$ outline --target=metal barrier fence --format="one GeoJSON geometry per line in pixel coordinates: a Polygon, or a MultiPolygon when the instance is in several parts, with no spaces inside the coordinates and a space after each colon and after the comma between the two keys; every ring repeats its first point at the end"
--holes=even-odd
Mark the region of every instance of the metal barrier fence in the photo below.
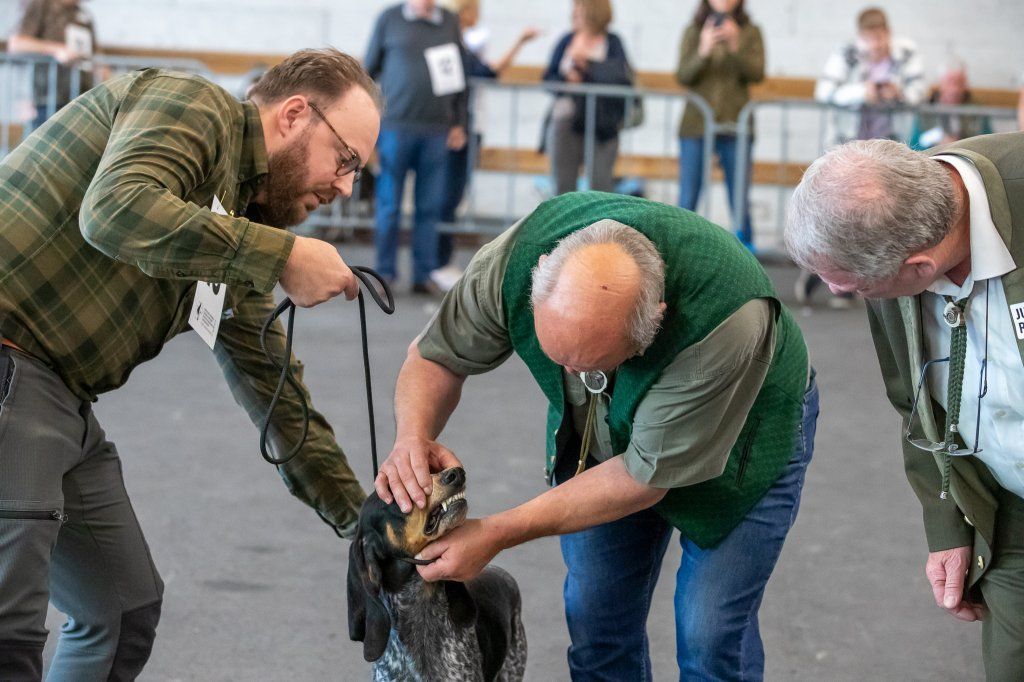
{"type": "Polygon", "coordinates": [[[152,59],[145,57],[121,57],[97,55],[87,62],[65,65],[48,56],[24,54],[0,54],[0,158],[9,153],[11,149],[36,127],[90,86],[117,75],[140,68],[161,68],[199,74],[209,77],[213,74],[201,61],[183,59],[152,59]]]}
{"type": "MultiPolygon", "coordinates": [[[[530,169],[522,168],[521,159],[529,156],[529,130],[541,138],[545,116],[555,95],[582,97],[584,114],[582,182],[588,187],[594,175],[598,98],[624,99],[627,121],[634,119],[634,107],[642,103],[643,121],[620,132],[619,159],[632,160],[639,179],[648,181],[646,196],[671,204],[677,204],[678,140],[676,128],[686,105],[698,109],[703,123],[703,187],[698,212],[712,220],[722,212],[712,202],[711,175],[716,134],[736,134],[735,197],[746,197],[754,188],[758,210],[754,226],[759,255],[781,254],[785,209],[795,173],[824,152],[833,115],[857,115],[862,109],[836,106],[810,100],[788,99],[751,101],[743,108],[735,125],[715,124],[713,111],[706,101],[694,93],[676,90],[561,83],[508,84],[486,79],[472,79],[470,85],[475,103],[471,125],[484,135],[485,150],[503,152],[490,168],[472,168],[461,218],[439,228],[450,233],[496,233],[525,215],[552,192],[542,186],[551,173],[546,159],[540,168],[537,156],[529,157],[530,169]],[[760,162],[772,160],[779,175],[774,179],[761,175],[756,186],[751,179],[752,156],[760,162]],[[774,221],[770,217],[771,193],[774,197],[774,221]],[[760,131],[755,140],[753,129],[755,117],[760,131]],[[523,181],[524,175],[533,175],[532,183],[523,181]]],[[[47,56],[0,54],[0,159],[27,134],[88,85],[137,68],[153,67],[189,72],[216,79],[208,67],[198,60],[96,55],[89,63],[63,65],[47,56]]],[[[356,187],[354,200],[336,202],[309,217],[305,229],[338,231],[372,226],[373,196],[366,186],[356,187]]],[[[933,105],[913,107],[872,107],[872,111],[884,111],[903,121],[903,127],[917,115],[985,117],[1009,130],[1015,128],[1015,108],[933,105]]],[[[751,205],[741,200],[730,218],[734,231],[739,232],[751,205]]],[[[468,135],[469,157],[478,160],[481,150],[478,134],[468,135]]]]}
{"type": "MultiPolygon", "coordinates": [[[[523,167],[520,158],[536,149],[543,132],[544,117],[556,95],[578,96],[583,99],[584,115],[582,182],[589,187],[593,176],[598,98],[616,98],[625,100],[625,117],[627,121],[636,115],[635,106],[642,106],[642,122],[620,132],[619,158],[642,152],[644,159],[673,163],[678,155],[676,129],[684,106],[693,106],[698,110],[705,124],[703,177],[706,188],[711,177],[713,144],[715,131],[713,113],[707,102],[697,94],[680,91],[565,83],[510,84],[487,79],[470,79],[473,101],[470,129],[482,134],[485,145],[482,149],[477,134],[468,135],[468,157],[479,161],[481,151],[499,152],[500,168],[482,168],[475,162],[471,171],[461,215],[452,223],[440,224],[439,230],[450,233],[497,233],[519,220],[551,193],[544,185],[551,174],[546,161],[542,170],[537,169],[535,156],[529,169],[523,167]]],[[[314,215],[306,227],[348,229],[372,224],[372,198],[360,198],[361,188],[356,187],[353,192],[356,199],[341,207],[334,205],[330,211],[314,215]]],[[[709,197],[706,191],[697,210],[708,216],[709,197]]],[[[410,227],[410,211],[404,211],[403,227],[410,227]]],[[[676,194],[674,185],[666,202],[675,204],[676,194]]]]}
{"type": "MultiPolygon", "coordinates": [[[[523,150],[521,125],[534,125],[539,139],[543,134],[547,116],[539,120],[536,113],[550,111],[552,99],[562,95],[582,98],[584,113],[582,181],[584,187],[591,187],[594,174],[598,99],[623,99],[626,121],[641,119],[633,126],[620,131],[619,158],[626,156],[638,146],[646,146],[647,156],[662,159],[677,157],[676,129],[682,106],[693,106],[699,111],[704,123],[703,149],[705,155],[702,171],[705,187],[709,184],[712,166],[711,153],[715,132],[713,111],[706,101],[696,93],[607,85],[554,83],[526,84],[507,84],[487,79],[472,79],[474,97],[487,96],[487,111],[494,109],[494,97],[503,97],[508,105],[500,109],[508,114],[504,132],[491,125],[482,133],[491,145],[496,137],[500,146],[510,150],[508,168],[503,170],[473,170],[466,196],[466,210],[461,220],[448,228],[457,231],[476,231],[492,229],[495,223],[506,227],[529,211],[517,206],[521,172],[517,152],[523,150]],[[481,196],[488,188],[480,186],[483,176],[490,173],[506,174],[504,214],[496,214],[481,209],[481,196]],[[532,99],[541,101],[531,112],[535,116],[524,115],[523,101],[532,99]]],[[[469,158],[478,159],[478,136],[470,135],[469,158]]],[[[698,210],[706,215],[708,205],[706,192],[698,210]]],[[[500,117],[488,116],[491,122],[500,117]]]]}
{"type": "MultiPolygon", "coordinates": [[[[792,192],[791,170],[795,163],[802,169],[821,156],[833,141],[836,116],[856,116],[866,111],[891,115],[896,137],[907,142],[916,116],[927,115],[984,118],[992,122],[994,129],[1004,122],[1007,130],[1016,130],[1016,109],[965,105],[924,104],[911,107],[901,105],[844,107],[805,99],[751,100],[740,112],[735,129],[737,153],[735,174],[736,196],[747,196],[751,189],[751,149],[756,147],[760,154],[752,154],[760,161],[770,160],[775,163],[778,176],[775,182],[762,178],[758,185],[774,185],[774,220],[769,222],[763,214],[755,224],[759,254],[768,257],[782,255],[784,251],[782,235],[785,225],[786,205],[792,192]],[[758,133],[753,134],[756,114],[758,133]],[[776,134],[765,133],[775,127],[776,134]]],[[[732,213],[732,227],[737,230],[744,223],[750,202],[740,202],[737,210],[732,213]]]]}

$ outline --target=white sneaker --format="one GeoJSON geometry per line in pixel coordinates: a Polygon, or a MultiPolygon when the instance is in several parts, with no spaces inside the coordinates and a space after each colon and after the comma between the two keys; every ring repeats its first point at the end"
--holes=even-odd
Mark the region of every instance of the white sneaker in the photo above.
{"type": "Polygon", "coordinates": [[[805,271],[801,271],[794,285],[794,296],[797,303],[802,306],[809,306],[810,302],[810,292],[809,290],[812,285],[813,274],[805,271]]]}
{"type": "Polygon", "coordinates": [[[829,301],[829,307],[836,310],[845,310],[853,307],[855,300],[852,295],[848,296],[833,295],[829,301]]]}
{"type": "Polygon", "coordinates": [[[446,292],[452,289],[461,277],[463,272],[460,268],[454,265],[449,265],[430,272],[430,279],[442,292],[446,292]]]}

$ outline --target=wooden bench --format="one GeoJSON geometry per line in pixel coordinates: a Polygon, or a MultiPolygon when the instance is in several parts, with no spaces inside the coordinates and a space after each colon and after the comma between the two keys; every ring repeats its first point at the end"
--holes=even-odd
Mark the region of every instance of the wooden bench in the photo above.
{"type": "MultiPolygon", "coordinates": [[[[544,174],[550,171],[549,162],[543,154],[527,149],[484,147],[481,151],[480,166],[482,170],[496,172],[517,172],[533,174],[544,174]]],[[[618,157],[614,174],[619,177],[630,176],[653,180],[675,180],[678,176],[678,158],[673,156],[624,154],[618,157]]],[[[751,87],[751,99],[756,100],[783,99],[787,98],[812,99],[815,85],[814,78],[770,77],[751,87]]],[[[794,187],[799,182],[808,164],[796,162],[784,163],[755,161],[752,168],[751,184],[768,184],[794,187]]],[[[986,88],[972,88],[973,104],[997,107],[1016,107],[1019,95],[1018,91],[986,88]]],[[[661,90],[685,90],[676,83],[674,74],[666,72],[639,71],[637,75],[637,84],[642,87],[661,90]]],[[[514,66],[506,70],[501,79],[504,83],[533,84],[540,81],[544,69],[534,66],[514,66]]],[[[722,180],[722,171],[716,162],[712,170],[712,179],[722,180]]]]}

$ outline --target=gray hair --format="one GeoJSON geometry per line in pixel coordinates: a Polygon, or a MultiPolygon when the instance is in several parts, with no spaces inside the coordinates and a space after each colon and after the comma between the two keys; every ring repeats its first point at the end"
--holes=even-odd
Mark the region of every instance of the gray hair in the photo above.
{"type": "Polygon", "coordinates": [[[640,291],[626,332],[629,340],[634,344],[638,352],[642,352],[652,343],[661,323],[663,314],[661,307],[665,290],[665,264],[655,245],[636,229],[610,219],[605,219],[573,233],[561,239],[554,250],[532,270],[531,304],[535,309],[548,299],[555,289],[563,266],[572,255],[590,246],[614,244],[622,248],[636,264],[640,272],[640,291]]]}
{"type": "Polygon", "coordinates": [[[943,163],[888,139],[851,142],[833,149],[810,166],[790,200],[785,240],[788,253],[800,267],[813,272],[826,265],[868,281],[876,281],[894,277],[907,257],[938,245],[949,233],[959,208],[959,198],[943,163]]]}

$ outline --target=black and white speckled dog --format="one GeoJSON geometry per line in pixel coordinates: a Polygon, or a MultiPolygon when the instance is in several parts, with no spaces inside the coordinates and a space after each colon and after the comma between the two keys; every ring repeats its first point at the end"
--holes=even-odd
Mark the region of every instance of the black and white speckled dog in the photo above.
{"type": "Polygon", "coordinates": [[[522,681],[526,659],[526,641],[521,619],[521,600],[517,584],[507,572],[490,566],[474,580],[464,583],[450,581],[424,582],[410,561],[425,545],[460,525],[466,519],[465,472],[458,466],[433,475],[433,490],[424,509],[403,514],[396,504],[386,504],[373,492],[362,506],[357,534],[350,548],[348,578],[348,611],[350,639],[363,642],[365,660],[374,662],[373,677],[374,682],[522,681]]]}

